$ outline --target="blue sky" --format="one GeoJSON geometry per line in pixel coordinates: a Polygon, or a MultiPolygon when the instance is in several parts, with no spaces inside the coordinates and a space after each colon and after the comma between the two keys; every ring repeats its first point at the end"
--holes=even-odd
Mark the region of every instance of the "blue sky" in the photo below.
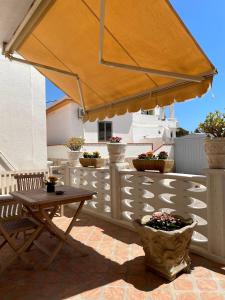
{"type": "MultiPolygon", "coordinates": [[[[189,131],[193,131],[197,127],[199,122],[203,121],[207,113],[211,111],[219,110],[223,111],[225,107],[225,0],[169,0],[172,4],[186,25],[217,69],[219,73],[214,80],[212,89],[203,97],[185,102],[175,104],[175,115],[177,118],[181,127],[188,129],[189,131]]],[[[47,102],[58,99],[64,95],[64,93],[58,89],[50,82],[46,79],[46,96],[47,102]]]]}

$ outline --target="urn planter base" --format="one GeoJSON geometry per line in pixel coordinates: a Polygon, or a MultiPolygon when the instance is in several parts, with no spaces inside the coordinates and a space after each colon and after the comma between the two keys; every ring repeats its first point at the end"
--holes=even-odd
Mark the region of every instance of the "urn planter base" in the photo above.
{"type": "Polygon", "coordinates": [[[197,224],[197,222],[190,219],[187,220],[183,219],[187,224],[186,226],[178,230],[170,231],[164,231],[155,229],[145,225],[149,221],[151,216],[146,216],[139,220],[135,220],[133,224],[141,238],[142,243],[145,254],[145,260],[146,268],[153,270],[168,280],[171,281],[175,279],[178,273],[182,272],[190,272],[190,268],[191,262],[189,255],[189,247],[194,228],[197,224]]]}

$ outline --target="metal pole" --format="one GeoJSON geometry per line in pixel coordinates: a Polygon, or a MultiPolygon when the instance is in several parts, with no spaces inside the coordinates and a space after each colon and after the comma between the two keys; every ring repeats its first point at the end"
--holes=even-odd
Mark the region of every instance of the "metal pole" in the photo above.
{"type": "Polygon", "coordinates": [[[99,60],[100,64],[101,64],[112,67],[124,69],[137,72],[146,73],[156,76],[166,77],[171,78],[182,80],[185,80],[189,82],[196,82],[198,83],[203,81],[205,77],[199,76],[194,76],[186,74],[180,74],[182,73],[163,71],[154,69],[128,65],[104,60],[103,57],[104,36],[105,8],[105,0],[101,0],[100,5],[100,17],[99,24],[100,22],[99,39],[99,60]]]}

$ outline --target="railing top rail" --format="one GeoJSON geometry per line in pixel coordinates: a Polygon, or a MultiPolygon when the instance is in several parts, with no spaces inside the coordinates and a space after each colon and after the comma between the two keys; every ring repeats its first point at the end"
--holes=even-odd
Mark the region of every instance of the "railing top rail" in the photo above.
{"type": "Polygon", "coordinates": [[[69,169],[80,169],[89,171],[102,172],[107,172],[109,171],[109,167],[93,168],[95,167],[85,167],[79,166],[75,167],[69,166],[69,169]]]}
{"type": "Polygon", "coordinates": [[[206,176],[202,175],[187,174],[177,173],[162,173],[146,171],[145,172],[137,171],[133,169],[124,169],[119,171],[120,174],[126,174],[151,177],[166,179],[177,179],[192,180],[196,180],[204,182],[206,181],[206,176]]]}
{"type": "Polygon", "coordinates": [[[2,177],[11,175],[22,174],[31,174],[36,173],[34,174],[39,173],[48,173],[48,170],[46,169],[43,169],[39,170],[33,170],[17,171],[19,170],[15,171],[10,171],[0,172],[0,176],[2,177]]]}

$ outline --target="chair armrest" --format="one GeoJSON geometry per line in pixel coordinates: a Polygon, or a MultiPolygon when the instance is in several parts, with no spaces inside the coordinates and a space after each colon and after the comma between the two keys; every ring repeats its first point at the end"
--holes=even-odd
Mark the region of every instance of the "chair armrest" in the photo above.
{"type": "Polygon", "coordinates": [[[6,204],[18,204],[18,201],[14,199],[12,195],[0,195],[0,206],[6,204]]]}

